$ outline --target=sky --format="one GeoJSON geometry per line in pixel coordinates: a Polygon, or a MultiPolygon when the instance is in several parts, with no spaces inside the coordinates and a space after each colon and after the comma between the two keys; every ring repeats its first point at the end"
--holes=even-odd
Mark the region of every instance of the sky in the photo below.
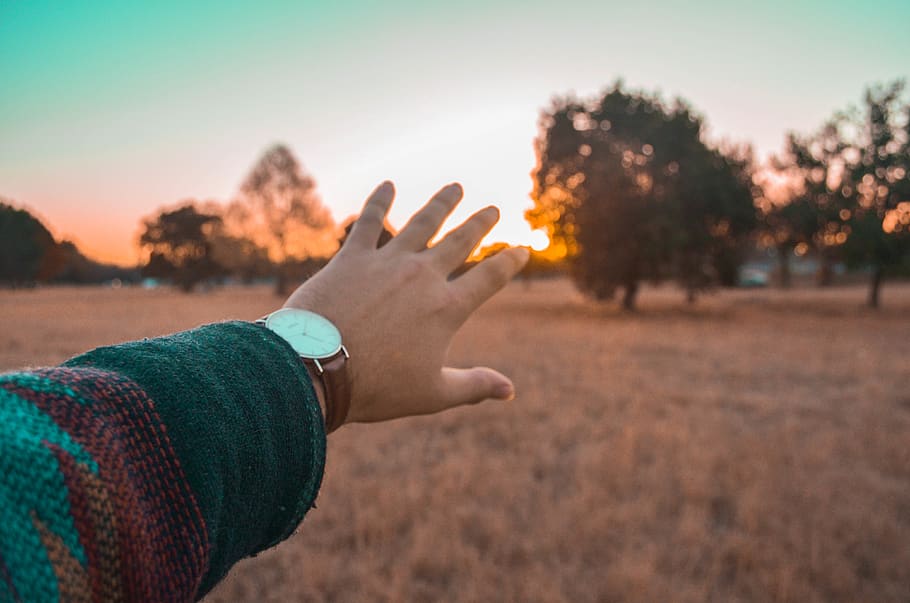
{"type": "Polygon", "coordinates": [[[540,243],[522,218],[530,202],[533,143],[540,113],[555,95],[593,96],[620,77],[631,87],[685,98],[708,119],[710,137],[753,144],[760,158],[781,150],[787,130],[812,131],[834,112],[858,101],[866,85],[910,76],[910,4],[907,0],[738,2],[734,1],[574,2],[507,1],[258,2],[131,2],[0,0],[0,195],[36,212],[58,237],[72,238],[93,258],[127,264],[136,261],[140,219],[185,199],[229,200],[256,159],[273,143],[287,143],[317,181],[323,200],[339,222],[358,212],[369,190],[386,178],[395,181],[399,193],[389,219],[397,228],[443,184],[460,180],[467,192],[449,227],[490,203],[501,207],[502,219],[485,242],[540,243]]]}

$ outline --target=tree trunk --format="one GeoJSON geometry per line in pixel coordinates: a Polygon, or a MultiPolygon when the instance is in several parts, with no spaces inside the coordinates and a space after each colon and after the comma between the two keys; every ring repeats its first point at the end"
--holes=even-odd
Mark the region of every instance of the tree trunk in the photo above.
{"type": "Polygon", "coordinates": [[[282,259],[276,263],[277,273],[275,295],[279,297],[287,297],[288,293],[289,269],[289,262],[284,232],[274,233],[279,242],[280,256],[282,259]]]}
{"type": "Polygon", "coordinates": [[[827,287],[831,285],[833,281],[833,260],[825,254],[823,253],[820,259],[820,263],[817,278],[817,285],[820,287],[827,287]]]}
{"type": "Polygon", "coordinates": [[[883,279],[883,268],[877,264],[873,269],[872,277],[870,281],[870,286],[868,298],[868,306],[875,309],[879,308],[880,294],[880,289],[883,279]]]}
{"type": "Polygon", "coordinates": [[[279,297],[287,297],[288,293],[288,266],[283,262],[277,265],[276,281],[275,286],[275,295],[279,297]]]}
{"type": "Polygon", "coordinates": [[[624,294],[622,304],[624,309],[628,311],[635,311],[636,299],[639,286],[637,281],[631,281],[625,285],[624,294]]]}
{"type": "Polygon", "coordinates": [[[790,248],[786,246],[778,246],[779,273],[780,286],[783,288],[790,288],[791,284],[790,257],[790,248]]]}

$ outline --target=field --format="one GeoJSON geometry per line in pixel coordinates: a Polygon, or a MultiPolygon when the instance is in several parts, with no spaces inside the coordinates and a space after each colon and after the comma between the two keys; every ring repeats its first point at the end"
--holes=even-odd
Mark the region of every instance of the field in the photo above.
{"type": "MultiPolygon", "coordinates": [[[[514,377],[518,399],[378,425],[346,427],[330,437],[326,478],[317,504],[295,537],[237,567],[206,601],[794,601],[910,601],[910,286],[886,284],[880,313],[863,309],[864,289],[721,292],[686,308],[677,290],[645,289],[639,314],[630,315],[583,300],[565,281],[512,284],[465,325],[451,350],[454,365],[489,364],[514,377]]],[[[229,289],[189,296],[162,290],[51,289],[0,293],[0,369],[55,363],[95,345],[160,334],[226,318],[254,318],[275,307],[276,299],[263,289],[229,289]]]]}

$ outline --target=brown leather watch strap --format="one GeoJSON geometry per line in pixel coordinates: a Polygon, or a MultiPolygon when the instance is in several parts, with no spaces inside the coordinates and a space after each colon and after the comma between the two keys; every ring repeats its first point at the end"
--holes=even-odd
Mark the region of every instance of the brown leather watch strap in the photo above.
{"type": "Polygon", "coordinates": [[[351,397],[350,386],[346,369],[347,355],[342,351],[329,360],[320,361],[322,369],[321,377],[325,387],[326,403],[326,432],[331,433],[343,425],[349,410],[351,397]]]}

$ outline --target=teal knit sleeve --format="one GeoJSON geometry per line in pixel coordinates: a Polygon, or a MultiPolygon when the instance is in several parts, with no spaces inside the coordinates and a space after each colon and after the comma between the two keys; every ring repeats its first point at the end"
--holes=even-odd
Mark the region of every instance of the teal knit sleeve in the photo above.
{"type": "MultiPolygon", "coordinates": [[[[163,337],[99,348],[69,360],[63,365],[66,369],[102,371],[136,384],[151,404],[197,506],[204,526],[205,560],[196,598],[208,592],[237,561],[277,544],[291,534],[314,503],[323,476],[326,440],[321,410],[307,372],[300,359],[284,340],[263,327],[243,322],[225,322],[163,337]]],[[[168,509],[172,521],[184,521],[185,509],[168,509]]]]}

